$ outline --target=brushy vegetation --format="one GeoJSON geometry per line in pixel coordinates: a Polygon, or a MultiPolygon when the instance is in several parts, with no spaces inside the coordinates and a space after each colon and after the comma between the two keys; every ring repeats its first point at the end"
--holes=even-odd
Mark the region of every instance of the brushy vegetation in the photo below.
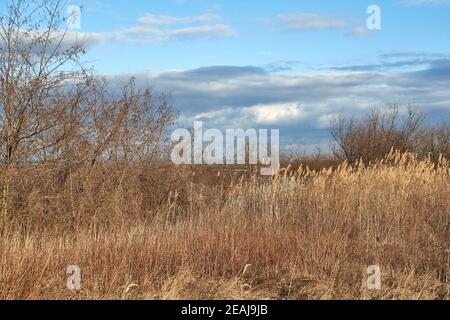
{"type": "Polygon", "coordinates": [[[64,23],[59,0],[10,0],[0,18],[0,299],[113,299],[318,299],[377,298],[449,299],[450,223],[450,180],[449,163],[450,137],[448,125],[422,130],[422,115],[412,112],[401,122],[396,107],[389,113],[373,113],[362,119],[337,118],[330,131],[336,140],[335,158],[318,157],[293,161],[272,178],[259,176],[257,167],[206,167],[172,166],[163,161],[170,147],[165,134],[176,117],[169,96],[138,87],[133,78],[117,88],[94,75],[81,59],[84,49],[76,34],[59,29],[64,23]],[[367,290],[366,271],[369,265],[380,265],[382,273],[382,291],[367,290]],[[82,275],[81,290],[76,292],[66,289],[66,270],[69,265],[79,265],[82,275]]]}
{"type": "Polygon", "coordinates": [[[16,214],[4,232],[0,252],[0,299],[20,298],[181,299],[244,299],[371,299],[448,299],[450,290],[449,276],[450,244],[450,169],[447,161],[442,158],[438,166],[428,161],[420,161],[410,154],[391,153],[381,161],[367,166],[360,163],[352,168],[344,163],[334,170],[311,171],[302,166],[295,170],[284,169],[275,178],[267,179],[255,175],[246,178],[232,177],[232,172],[224,169],[195,169],[187,167],[165,167],[159,171],[125,167],[79,169],[62,182],[46,178],[31,188],[27,177],[17,182],[16,188],[28,189],[14,204],[16,214]],[[82,272],[82,288],[78,293],[66,289],[66,266],[79,265],[82,272]],[[368,290],[366,286],[368,265],[380,265],[382,272],[382,290],[368,290]]]}

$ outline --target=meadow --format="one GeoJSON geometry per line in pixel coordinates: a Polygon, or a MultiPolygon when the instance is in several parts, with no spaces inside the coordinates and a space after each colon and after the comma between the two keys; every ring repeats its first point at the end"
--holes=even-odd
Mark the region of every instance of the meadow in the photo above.
{"type": "Polygon", "coordinates": [[[3,232],[0,250],[0,299],[450,299],[450,166],[443,158],[436,164],[407,153],[392,152],[384,158],[370,165],[358,164],[351,166],[344,162],[334,168],[311,170],[307,166],[285,167],[274,177],[260,177],[255,168],[234,169],[167,165],[159,168],[121,166],[113,167],[83,167],[61,180],[59,175],[52,176],[45,167],[35,168],[33,176],[22,175],[11,188],[21,197],[12,200],[9,210],[14,213],[3,232]],[[66,289],[66,268],[75,264],[81,268],[81,290],[66,289]],[[367,267],[378,264],[381,270],[381,290],[369,290],[366,283],[368,278],[367,267]]]}
{"type": "MultiPolygon", "coordinates": [[[[96,72],[85,56],[90,43],[68,28],[65,4],[59,0],[7,1],[0,16],[0,299],[450,299],[450,123],[425,122],[425,114],[413,106],[396,104],[371,107],[352,99],[345,114],[331,114],[340,108],[330,100],[330,139],[324,139],[332,144],[326,157],[306,158],[289,156],[275,176],[261,176],[258,166],[209,166],[175,165],[169,160],[174,141],[169,141],[170,132],[183,124],[177,107],[184,94],[158,91],[138,75],[127,79],[96,72]],[[375,290],[367,283],[374,265],[380,272],[381,287],[375,290]],[[81,278],[78,290],[73,290],[67,270],[80,270],[81,278]]],[[[203,88],[193,82],[188,85],[204,95],[200,100],[208,102],[221,86],[209,81],[203,88]]],[[[444,83],[439,70],[436,95],[442,95],[448,86],[444,83]]],[[[266,94],[256,79],[249,87],[254,95],[266,94]]],[[[314,87],[307,83],[291,100],[301,103],[303,91],[314,87]]],[[[288,119],[291,127],[308,128],[302,120],[288,119]]],[[[425,73],[414,70],[414,75],[436,73],[432,63],[425,73]]],[[[439,105],[423,96],[424,107],[439,105]]],[[[245,87],[240,89],[242,104],[246,99],[245,87]]],[[[230,78],[227,82],[237,88],[241,85],[230,78]]],[[[271,84],[276,92],[279,78],[271,84]]],[[[294,142],[309,141],[305,135],[294,142]]],[[[341,91],[342,83],[331,91],[341,91]]],[[[361,101],[374,101],[365,96],[361,101]]],[[[127,65],[125,55],[121,64],[127,65]]]]}

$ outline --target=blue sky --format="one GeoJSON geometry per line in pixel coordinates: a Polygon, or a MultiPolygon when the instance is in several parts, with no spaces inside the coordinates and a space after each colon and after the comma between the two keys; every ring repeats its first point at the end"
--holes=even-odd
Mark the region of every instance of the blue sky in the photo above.
{"type": "Polygon", "coordinates": [[[304,1],[298,0],[246,1],[164,0],[139,1],[135,0],[70,0],[68,4],[82,6],[81,25],[78,35],[84,39],[87,50],[86,60],[112,81],[120,81],[134,75],[141,86],[149,85],[159,90],[172,92],[174,105],[180,112],[179,126],[192,126],[193,120],[203,120],[206,127],[248,128],[252,127],[279,128],[282,141],[309,146],[326,146],[330,141],[328,126],[330,117],[339,112],[350,115],[363,113],[373,106],[399,102],[404,106],[415,104],[423,108],[429,115],[430,122],[449,121],[450,114],[450,0],[340,0],[304,1]],[[366,11],[369,5],[377,5],[381,10],[381,30],[367,30],[366,21],[369,16],[366,11]]]}
{"type": "Polygon", "coordinates": [[[228,32],[212,31],[210,35],[179,37],[175,39],[151,39],[151,36],[134,36],[135,40],[126,39],[105,41],[92,49],[88,57],[93,60],[98,71],[106,73],[137,72],[147,69],[158,73],[172,69],[183,70],[212,65],[256,65],[261,66],[280,61],[301,61],[297,68],[346,64],[376,62],[379,54],[395,52],[414,52],[449,53],[450,25],[450,1],[402,1],[398,0],[382,1],[347,0],[297,1],[288,0],[266,1],[247,0],[241,1],[161,0],[141,1],[105,0],[77,0],[69,3],[83,5],[82,32],[115,33],[141,25],[167,30],[224,26],[228,32]],[[314,14],[325,21],[342,21],[346,25],[315,30],[285,30],[287,23],[280,17],[291,15],[301,17],[305,14],[314,14]],[[367,16],[366,9],[371,3],[381,7],[382,29],[368,36],[351,37],[348,33],[359,27],[365,27],[367,16]],[[177,23],[164,22],[162,17],[189,18],[210,17],[202,21],[190,22],[186,19],[177,23]],[[145,24],[138,22],[149,15],[153,15],[155,24],[145,24]],[[127,63],[121,62],[126,52],[127,63]]]}

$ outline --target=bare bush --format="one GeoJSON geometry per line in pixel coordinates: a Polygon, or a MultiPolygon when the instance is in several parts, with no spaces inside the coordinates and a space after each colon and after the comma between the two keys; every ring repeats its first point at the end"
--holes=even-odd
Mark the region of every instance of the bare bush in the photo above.
{"type": "Polygon", "coordinates": [[[438,126],[426,128],[421,132],[415,151],[423,158],[429,157],[436,164],[442,156],[443,157],[450,160],[450,123],[446,122],[438,126]]]}
{"type": "Polygon", "coordinates": [[[81,59],[84,53],[84,44],[75,33],[66,28],[60,0],[36,0],[32,1],[14,0],[8,5],[6,13],[0,16],[0,172],[2,192],[0,227],[8,216],[9,187],[19,168],[25,167],[29,170],[34,167],[44,165],[62,174],[62,182],[66,179],[70,171],[85,165],[94,165],[101,161],[120,163],[152,162],[158,160],[163,146],[165,131],[176,117],[168,95],[153,93],[149,88],[137,89],[134,78],[122,84],[119,93],[112,93],[105,80],[95,77],[81,59]]]}
{"type": "Polygon", "coordinates": [[[335,117],[331,122],[331,134],[336,143],[334,150],[334,155],[340,160],[347,160],[351,165],[361,160],[365,163],[373,162],[383,158],[393,149],[403,152],[414,150],[415,149],[424,119],[424,114],[414,107],[410,105],[406,114],[402,116],[398,104],[393,104],[386,110],[378,108],[372,110],[371,113],[360,118],[353,117],[347,118],[342,115],[335,117]]]}

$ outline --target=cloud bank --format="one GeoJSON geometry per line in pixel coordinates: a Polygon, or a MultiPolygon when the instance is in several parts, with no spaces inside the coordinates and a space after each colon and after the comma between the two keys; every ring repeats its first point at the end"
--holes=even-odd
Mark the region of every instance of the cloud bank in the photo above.
{"type": "MultiPolygon", "coordinates": [[[[281,75],[261,67],[245,66],[219,66],[207,67],[191,70],[166,72],[155,76],[147,73],[139,74],[136,78],[139,85],[151,84],[157,90],[172,92],[175,105],[181,113],[179,126],[190,127],[194,120],[204,120],[204,126],[222,128],[252,128],[281,128],[281,140],[287,143],[315,144],[330,141],[328,130],[329,120],[333,114],[343,112],[348,115],[359,114],[375,106],[399,101],[405,104],[415,104],[423,108],[429,115],[430,121],[439,121],[450,118],[450,59],[436,58],[417,55],[413,58],[395,62],[399,65],[415,65],[419,63],[421,68],[391,71],[383,66],[389,62],[382,62],[378,65],[334,67],[319,73],[298,75],[281,75]]],[[[122,81],[127,75],[110,77],[113,82],[122,81]]]]}
{"type": "Polygon", "coordinates": [[[84,43],[87,49],[102,42],[115,42],[123,44],[146,45],[152,45],[176,41],[203,39],[216,39],[233,37],[237,34],[231,27],[221,22],[221,17],[215,14],[210,13],[196,16],[190,16],[180,17],[161,15],[155,15],[150,13],[146,13],[137,19],[137,23],[133,26],[124,28],[110,32],[97,33],[83,32],[71,32],[68,36],[68,40],[73,39],[75,36],[84,43]]]}

